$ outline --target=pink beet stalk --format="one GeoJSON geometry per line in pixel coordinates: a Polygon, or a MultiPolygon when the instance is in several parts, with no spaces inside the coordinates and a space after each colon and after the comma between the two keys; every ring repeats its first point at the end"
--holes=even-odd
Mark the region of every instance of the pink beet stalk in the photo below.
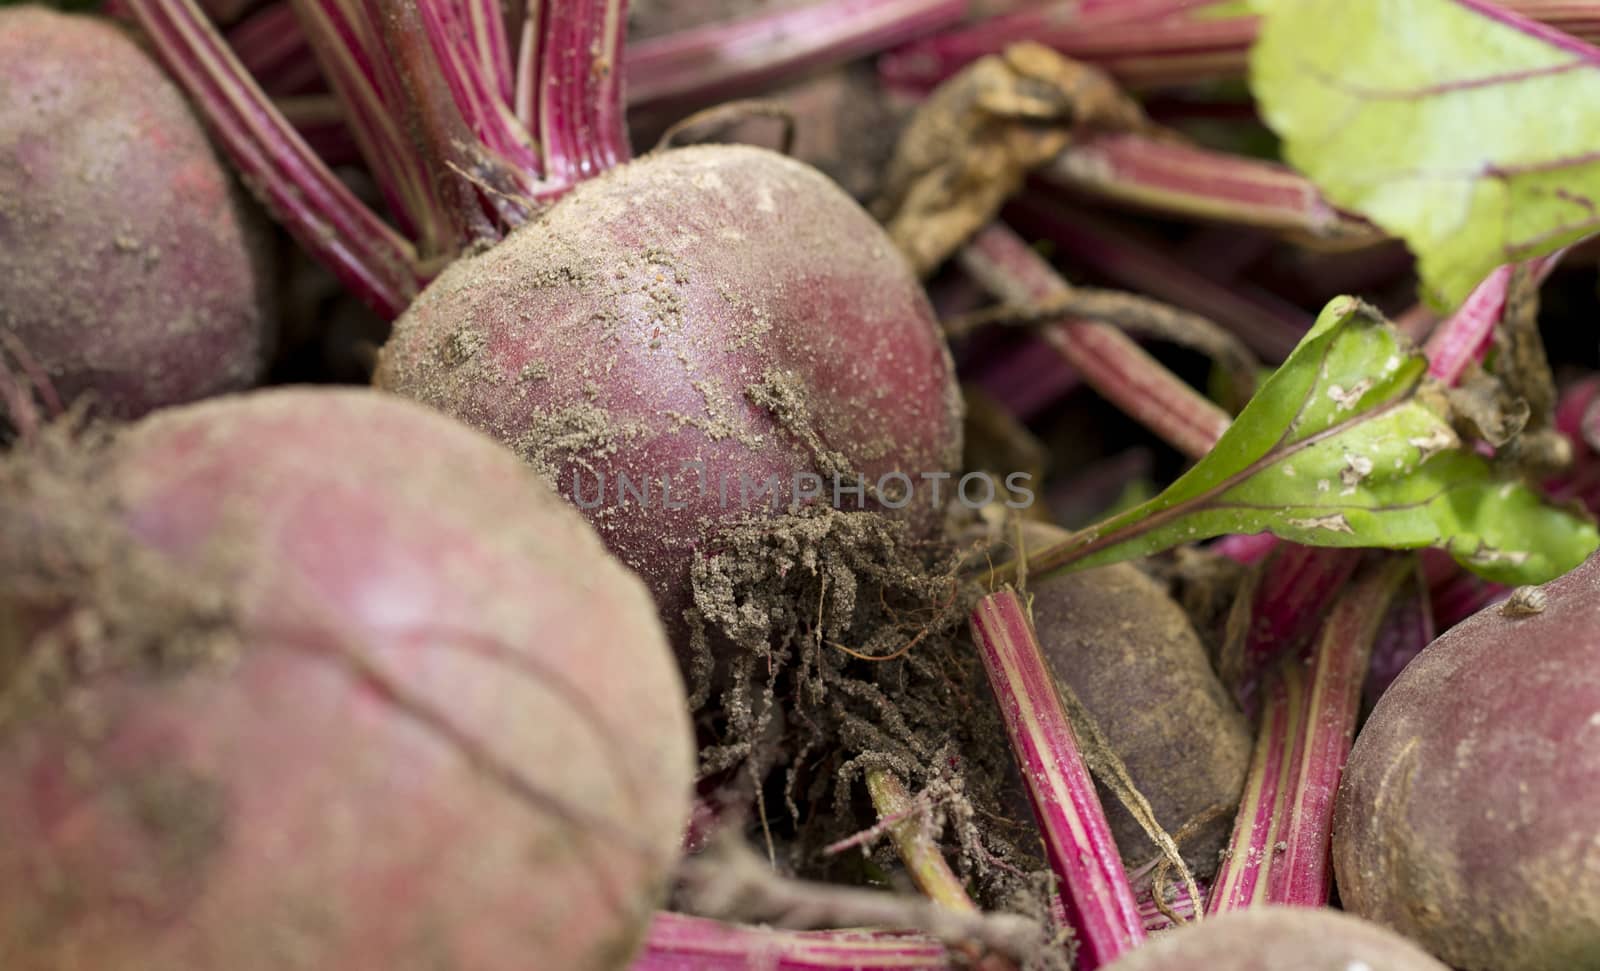
{"type": "Polygon", "coordinates": [[[226,34],[227,41],[238,57],[242,66],[271,97],[278,97],[324,91],[326,87],[312,51],[290,4],[284,1],[265,7],[231,27],[226,34]]]}
{"type": "Polygon", "coordinates": [[[945,946],[930,938],[910,933],[869,930],[812,931],[806,932],[737,925],[661,911],[654,919],[643,951],[630,966],[630,971],[951,971],[958,966],[945,946]]]}
{"type": "Polygon", "coordinates": [[[966,379],[983,390],[1008,412],[1023,421],[1031,420],[1046,408],[1083,383],[1081,377],[1044,341],[1034,335],[1024,335],[1024,339],[965,369],[966,379]]]}
{"type": "Polygon", "coordinates": [[[1154,895],[1158,892],[1153,886],[1145,888],[1138,896],[1138,904],[1146,932],[1151,934],[1172,929],[1195,920],[1205,913],[1205,899],[1209,891],[1209,885],[1204,881],[1197,881],[1202,898],[1198,901],[1191,898],[1186,888],[1180,883],[1173,883],[1166,889],[1169,897],[1158,904],[1154,895]]]}
{"type": "MultiPolygon", "coordinates": [[[[1492,271],[1469,295],[1458,309],[1433,331],[1425,346],[1430,375],[1448,384],[1456,383],[1471,363],[1480,359],[1486,351],[1495,326],[1503,316],[1509,289],[1516,264],[1506,264],[1492,271]]],[[[1535,284],[1545,280],[1565,255],[1566,248],[1526,262],[1535,284]]]]}
{"type": "Polygon", "coordinates": [[[1024,778],[1068,918],[1079,942],[1078,968],[1087,971],[1109,963],[1144,940],[1143,922],[1091,777],[1082,760],[1075,735],[1042,654],[1026,605],[1014,590],[1007,588],[983,598],[969,620],[1024,778]]]}
{"type": "Polygon", "coordinates": [[[1310,244],[1333,249],[1363,247],[1384,238],[1380,230],[1331,206],[1309,180],[1284,166],[1140,134],[1104,134],[1074,144],[1036,174],[1042,182],[1174,215],[1257,227],[1291,234],[1310,244]]]}
{"type": "Polygon", "coordinates": [[[870,54],[959,22],[967,14],[968,0],[823,0],[796,7],[773,11],[639,41],[629,49],[626,59],[630,105],[642,106],[706,104],[750,94],[776,82],[870,54]]]}
{"type": "Polygon", "coordinates": [[[1290,741],[1301,719],[1304,706],[1301,679],[1274,678],[1267,685],[1254,749],[1231,840],[1215,878],[1205,912],[1212,915],[1265,902],[1267,884],[1266,875],[1278,842],[1275,834],[1280,823],[1277,809],[1282,791],[1286,788],[1290,741]]]}
{"type": "MultiPolygon", "coordinates": [[[[1068,56],[1095,64],[1132,87],[1172,86],[1243,78],[1247,74],[1249,49],[1259,28],[1255,16],[1205,17],[1205,8],[1216,3],[1178,0],[1077,0],[1042,4],[912,44],[895,53],[883,67],[885,78],[901,86],[929,89],[975,59],[1023,40],[1046,44],[1068,56]]],[[[1600,40],[1600,8],[1590,0],[1501,0],[1496,4],[1548,27],[1592,43],[1600,40]]]]}
{"type": "Polygon", "coordinates": [[[1271,675],[1255,753],[1227,859],[1219,875],[1209,908],[1212,913],[1260,903],[1312,907],[1326,906],[1331,888],[1330,847],[1334,796],[1353,738],[1374,641],[1394,594],[1413,568],[1409,558],[1389,557],[1362,575],[1329,614],[1307,663],[1288,657],[1271,675]]]}
{"type": "Polygon", "coordinates": [[[1052,200],[1031,199],[1008,208],[1005,219],[1013,226],[1051,241],[1062,255],[1088,267],[1117,284],[1206,316],[1233,333],[1264,360],[1282,362],[1313,323],[1311,317],[1296,306],[1237,284],[1224,285],[1159,248],[1103,218],[1052,200]]]}
{"type": "Polygon", "coordinates": [[[209,119],[222,145],[299,242],[377,310],[395,317],[432,276],[470,246],[495,242],[576,184],[628,159],[618,66],[626,17],[624,0],[548,0],[528,5],[515,63],[503,11],[497,0],[421,0],[401,5],[368,0],[295,0],[293,7],[302,33],[339,101],[349,129],[399,228],[391,228],[345,189],[269,99],[191,0],[126,0],[160,55],[209,119]]]}
{"type": "Polygon", "coordinates": [[[1438,634],[1427,587],[1422,578],[1421,561],[1418,557],[1416,567],[1407,577],[1395,596],[1383,618],[1375,638],[1368,672],[1363,690],[1363,703],[1370,708],[1400,673],[1438,634]]]}
{"type": "Polygon", "coordinates": [[[1113,2],[1078,1],[1041,4],[912,44],[885,59],[881,69],[887,82],[926,91],[976,59],[1022,41],[1041,42],[1072,58],[1095,64],[1129,85],[1139,86],[1241,76],[1255,28],[1254,18],[1211,19],[1194,16],[1192,11],[1207,5],[1189,0],[1117,0],[1113,2]]]}
{"type": "MultiPolygon", "coordinates": [[[[1119,330],[1097,322],[1069,319],[1043,329],[1042,337],[1099,393],[1186,455],[1197,458],[1207,453],[1231,421],[1227,413],[1183,382],[1119,330]]],[[[984,228],[963,250],[960,257],[964,269],[1002,300],[1024,306],[1048,300],[1068,286],[1050,266],[1009,229],[997,223],[984,228]]]]}
{"type": "Polygon", "coordinates": [[[1267,557],[1255,595],[1250,626],[1245,634],[1239,689],[1248,710],[1259,674],[1279,657],[1304,644],[1317,628],[1361,560],[1363,550],[1317,548],[1291,543],[1279,543],[1267,557]]]}
{"type": "Polygon", "coordinates": [[[1289,797],[1280,808],[1287,814],[1279,835],[1284,849],[1272,862],[1267,902],[1300,906],[1327,906],[1332,878],[1330,853],[1334,795],[1354,738],[1361,698],[1361,691],[1369,666],[1374,641],[1395,592],[1413,568],[1408,557],[1392,557],[1359,580],[1339,602],[1324,627],[1305,676],[1307,683],[1305,737],[1296,741],[1297,762],[1293,766],[1289,797]]]}
{"type": "Polygon", "coordinates": [[[159,56],[209,121],[216,138],[266,204],[292,234],[312,255],[320,259],[354,292],[382,313],[393,315],[409,303],[424,281],[415,247],[375,215],[329,170],[254,82],[193,0],[126,0],[159,56]]]}

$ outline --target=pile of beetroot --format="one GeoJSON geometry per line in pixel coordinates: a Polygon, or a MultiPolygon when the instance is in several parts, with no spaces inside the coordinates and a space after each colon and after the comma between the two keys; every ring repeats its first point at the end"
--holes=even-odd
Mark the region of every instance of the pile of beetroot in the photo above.
{"type": "MultiPolygon", "coordinates": [[[[1451,317],[1429,312],[1404,246],[1327,203],[1290,169],[1239,152],[1261,138],[1224,29],[1176,30],[1183,0],[515,0],[112,0],[106,4],[0,5],[0,962],[3,971],[523,971],[925,969],[1536,971],[1600,968],[1600,559],[1575,557],[1520,587],[1544,551],[1370,539],[1344,518],[1291,518],[1261,534],[1200,525],[1090,570],[1065,569],[1175,521],[1178,506],[1117,525],[1188,469],[1236,450],[1271,369],[1338,326],[1401,341],[1373,380],[1415,371],[1416,396],[1451,400],[1456,423],[1413,440],[1420,468],[1444,452],[1541,525],[1586,543],[1600,496],[1600,361],[1591,332],[1596,277],[1588,243],[1496,273],[1451,317]]],[[[1333,489],[1388,472],[1348,452],[1333,489]]],[[[1325,396],[1359,413],[1367,379],[1325,396]]]]}

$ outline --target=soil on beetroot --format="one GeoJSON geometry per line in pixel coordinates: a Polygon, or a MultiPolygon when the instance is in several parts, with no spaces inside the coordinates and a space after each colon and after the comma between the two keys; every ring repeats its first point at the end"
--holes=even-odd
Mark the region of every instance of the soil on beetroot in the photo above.
{"type": "MultiPolygon", "coordinates": [[[[745,489],[854,466],[872,483],[890,472],[952,471],[959,460],[960,401],[950,361],[925,299],[901,260],[860,209],[816,172],[769,152],[741,147],[707,145],[649,155],[579,186],[559,204],[491,250],[456,262],[405,312],[381,356],[375,383],[457,416],[514,448],[584,510],[615,554],[644,577],[680,643],[689,562],[710,533],[761,500],[745,489]],[[621,499],[625,480],[644,494],[621,499]]],[[[932,530],[931,504],[919,501],[905,513],[932,530]]]]}
{"type": "MultiPolygon", "coordinates": [[[[854,853],[829,855],[829,845],[873,826],[877,820],[861,779],[867,768],[887,767],[928,802],[934,831],[956,850],[957,869],[984,902],[1041,914],[1046,872],[1019,787],[1003,726],[975,651],[965,633],[967,613],[982,591],[958,578],[966,553],[943,541],[920,538],[903,522],[876,515],[820,508],[780,519],[751,522],[722,532],[720,549],[694,566],[694,648],[690,681],[702,738],[701,769],[704,776],[732,776],[731,787],[754,797],[754,839],[780,849],[787,867],[802,875],[862,878],[854,853]]],[[[871,859],[885,871],[899,869],[892,845],[886,837],[870,845],[871,859]]]]}

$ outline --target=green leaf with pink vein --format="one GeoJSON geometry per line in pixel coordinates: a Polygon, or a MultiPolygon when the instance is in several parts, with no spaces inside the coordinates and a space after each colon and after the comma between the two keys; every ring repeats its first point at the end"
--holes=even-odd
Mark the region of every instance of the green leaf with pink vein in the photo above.
{"type": "Polygon", "coordinates": [[[1546,253],[1600,229],[1600,50],[1482,0],[1255,0],[1263,24],[1251,54],[1251,85],[1265,120],[1282,138],[1287,161],[1310,177],[1335,204],[1354,210],[1406,241],[1417,257],[1426,297],[1440,307],[1454,307],[1494,266],[1546,253]]]}
{"type": "Polygon", "coordinates": [[[1308,546],[1405,549],[1437,546],[1478,575],[1506,584],[1541,583],[1578,565],[1600,545],[1600,532],[1585,514],[1545,503],[1539,493],[1490,464],[1453,430],[1446,397],[1427,373],[1427,361],[1373,309],[1350,297],[1332,300],[1286,362],[1261,387],[1208,454],[1155,498],[1027,557],[1030,575],[1090,567],[1130,559],[1222,534],[1266,532],[1308,546]]]}

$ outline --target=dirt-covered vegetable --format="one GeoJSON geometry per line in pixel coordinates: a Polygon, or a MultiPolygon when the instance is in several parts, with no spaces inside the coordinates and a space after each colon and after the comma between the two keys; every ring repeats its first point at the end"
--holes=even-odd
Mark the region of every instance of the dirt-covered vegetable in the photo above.
{"type": "Polygon", "coordinates": [[[0,964],[10,971],[373,968],[489,971],[540,966],[607,971],[623,969],[661,897],[687,819],[692,745],[680,676],[643,586],[604,551],[589,527],[514,456],[468,428],[400,399],[368,391],[280,390],[173,408],[110,435],[47,433],[0,463],[0,936],[0,964]]]}
{"type": "Polygon", "coordinates": [[[1335,971],[1446,971],[1446,967],[1406,939],[1373,924],[1333,910],[1268,907],[1237,911],[1155,937],[1144,946],[1107,967],[1107,971],[1335,971]]]}
{"type": "MultiPolygon", "coordinates": [[[[1032,610],[1039,638],[1057,679],[1070,688],[1096,722],[1164,829],[1174,835],[1197,876],[1209,876],[1217,867],[1218,853],[1226,842],[1250,757],[1251,741],[1247,723],[1213,671],[1205,649],[1183,609],[1152,579],[1128,563],[1050,577],[1032,588],[1032,610]]],[[[1128,864],[1143,863],[1159,854],[1143,829],[1111,793],[1102,791],[1102,800],[1119,848],[1128,864]]],[[[1034,529],[1030,541],[1059,538],[1059,531],[1034,529]]]]}
{"type": "Polygon", "coordinates": [[[88,393],[102,414],[134,418],[154,408],[248,387],[263,377],[272,351],[275,331],[274,289],[267,224],[240,193],[181,92],[132,38],[112,22],[30,6],[0,9],[0,336],[10,339],[7,350],[38,366],[58,396],[69,401],[88,393]]]}
{"type": "Polygon", "coordinates": [[[649,582],[669,623],[678,623],[689,601],[690,559],[714,551],[718,526],[771,515],[801,498],[845,509],[884,506],[855,485],[859,473],[870,491],[894,472],[908,477],[917,494],[892,501],[924,523],[937,519],[930,484],[919,475],[951,470],[958,458],[960,407],[946,350],[917,281],[871,219],[820,173],[763,149],[705,145],[650,155],[578,186],[551,210],[486,254],[454,263],[400,318],[382,356],[376,383],[451,413],[511,444],[586,512],[610,547],[649,582]]]}
{"type": "Polygon", "coordinates": [[[1339,794],[1334,830],[1334,859],[1340,895],[1345,907],[1418,940],[1450,964],[1468,971],[1552,971],[1593,966],[1600,952],[1600,814],[1595,811],[1600,782],[1600,559],[1592,558],[1568,575],[1480,612],[1446,632],[1415,658],[1381,698],[1355,743],[1339,794]]]}

